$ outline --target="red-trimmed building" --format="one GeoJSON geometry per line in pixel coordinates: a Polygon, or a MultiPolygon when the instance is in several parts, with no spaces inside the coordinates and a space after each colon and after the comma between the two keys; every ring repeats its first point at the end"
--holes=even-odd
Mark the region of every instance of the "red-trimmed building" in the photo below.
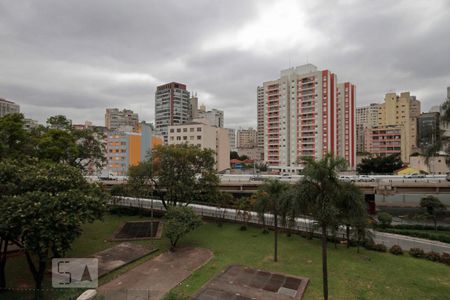
{"type": "Polygon", "coordinates": [[[355,86],[349,82],[337,84],[337,75],[328,70],[319,70],[313,64],[308,64],[281,71],[281,75],[279,79],[263,83],[264,95],[264,159],[271,167],[296,167],[300,158],[306,156],[321,159],[328,152],[344,157],[348,162],[350,168],[354,170],[356,163],[356,136],[355,117],[356,109],[355,105],[356,95],[355,86]]]}

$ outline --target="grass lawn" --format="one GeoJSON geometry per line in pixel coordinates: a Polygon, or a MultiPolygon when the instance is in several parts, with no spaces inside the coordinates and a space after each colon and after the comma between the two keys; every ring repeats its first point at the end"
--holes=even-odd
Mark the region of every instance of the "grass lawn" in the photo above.
{"type": "MultiPolygon", "coordinates": [[[[211,278],[230,264],[241,264],[273,271],[308,277],[310,281],[304,299],[320,299],[322,294],[321,273],[321,249],[319,240],[307,240],[295,235],[288,237],[281,234],[279,245],[279,262],[273,263],[273,234],[262,234],[259,228],[250,228],[246,231],[239,231],[239,226],[234,224],[226,224],[220,227],[212,223],[206,223],[180,241],[180,246],[194,246],[210,248],[214,253],[214,258],[206,265],[194,273],[174,290],[176,294],[188,296],[194,293],[211,278]]],[[[329,250],[329,291],[331,299],[450,299],[450,267],[442,264],[413,258],[407,254],[398,257],[388,253],[378,253],[362,249],[360,254],[356,253],[356,248],[347,249],[340,245],[336,250],[331,243],[329,250]]],[[[104,222],[98,222],[85,226],[83,235],[77,240],[68,256],[79,257],[87,256],[110,247],[116,243],[104,241],[111,236],[121,222],[128,220],[136,220],[141,218],[134,216],[114,216],[106,216],[104,222]]],[[[20,256],[7,260],[7,282],[9,287],[32,287],[32,280],[24,259],[20,256]]],[[[147,256],[129,265],[102,278],[99,283],[106,282],[129,269],[153,257],[147,256]]],[[[156,255],[168,249],[168,244],[164,239],[155,243],[161,250],[156,255]]],[[[21,299],[17,293],[0,294],[0,299],[21,299]]],[[[141,241],[137,243],[149,243],[149,241],[141,241]]],[[[67,295],[61,299],[70,299],[67,295]]]]}

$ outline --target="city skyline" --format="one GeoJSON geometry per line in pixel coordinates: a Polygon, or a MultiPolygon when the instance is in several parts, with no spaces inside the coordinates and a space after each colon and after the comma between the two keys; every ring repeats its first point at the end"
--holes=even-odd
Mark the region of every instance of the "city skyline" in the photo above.
{"type": "Polygon", "coordinates": [[[162,3],[157,6],[150,3],[140,2],[133,6],[124,3],[104,2],[92,3],[74,2],[56,3],[43,1],[38,4],[22,1],[18,3],[0,4],[0,36],[4,42],[0,47],[0,97],[19,103],[23,112],[29,117],[43,122],[48,116],[63,113],[76,123],[83,123],[86,119],[102,125],[104,110],[109,107],[128,108],[139,114],[141,120],[154,121],[154,94],[157,85],[173,81],[186,83],[191,91],[197,92],[200,103],[226,111],[226,127],[256,127],[256,87],[267,78],[275,78],[279,70],[309,62],[343,75],[342,81],[352,81],[357,87],[357,107],[381,101],[386,93],[409,91],[423,101],[423,112],[445,100],[446,88],[450,84],[449,63],[444,50],[450,47],[445,35],[450,23],[448,2],[436,1],[432,7],[425,2],[360,2],[346,1],[325,5],[321,3],[309,4],[291,1],[261,2],[218,2],[162,3]],[[169,10],[177,17],[169,23],[161,12],[169,10]],[[202,13],[206,9],[209,15],[202,13]]]}

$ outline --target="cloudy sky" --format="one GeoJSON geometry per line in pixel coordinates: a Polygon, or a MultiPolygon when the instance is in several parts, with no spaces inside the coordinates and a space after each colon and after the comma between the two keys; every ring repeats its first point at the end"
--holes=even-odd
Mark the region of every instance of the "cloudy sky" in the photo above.
{"type": "Polygon", "coordinates": [[[275,1],[255,0],[177,0],[173,1],[129,0],[0,0],[0,97],[18,102],[26,116],[43,122],[49,115],[64,114],[78,123],[90,120],[102,125],[105,107],[130,108],[139,113],[141,119],[154,122],[154,88],[161,83],[176,81],[188,84],[188,90],[197,92],[201,102],[212,108],[224,109],[226,127],[256,126],[256,87],[264,81],[278,78],[281,69],[310,62],[322,69],[328,69],[336,73],[339,81],[351,81],[357,85],[357,104],[362,105],[381,100],[387,91],[410,91],[421,99],[423,111],[443,101],[450,82],[450,0],[417,1],[321,1],[279,0],[275,1]]]}

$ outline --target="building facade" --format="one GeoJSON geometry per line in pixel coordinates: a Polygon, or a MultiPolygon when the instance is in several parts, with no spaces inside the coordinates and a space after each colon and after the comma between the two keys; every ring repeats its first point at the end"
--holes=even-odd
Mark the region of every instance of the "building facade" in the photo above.
{"type": "Polygon", "coordinates": [[[217,127],[209,124],[208,120],[204,119],[195,119],[191,122],[185,123],[185,124],[169,126],[168,129],[168,145],[184,144],[188,144],[197,146],[203,149],[209,149],[214,150],[215,154],[216,168],[218,172],[230,168],[230,153],[229,138],[228,140],[229,133],[227,129],[217,127]]]}
{"type": "Polygon", "coordinates": [[[258,86],[257,89],[257,144],[259,148],[263,149],[264,147],[264,95],[264,87],[262,86],[258,86]]]}
{"type": "Polygon", "coordinates": [[[137,131],[114,131],[109,133],[106,138],[106,156],[107,160],[106,171],[108,175],[117,176],[126,176],[130,167],[138,164],[148,158],[152,148],[152,137],[153,131],[150,125],[143,122],[139,124],[137,131]]]}
{"type": "Polygon", "coordinates": [[[355,102],[356,98],[354,85],[350,83],[344,83],[338,87],[337,76],[328,70],[319,70],[313,64],[308,64],[281,71],[280,78],[272,81],[268,81],[263,83],[264,95],[264,160],[271,166],[297,167],[301,157],[309,156],[315,159],[321,159],[325,153],[342,154],[347,158],[350,169],[355,167],[355,134],[355,102]],[[343,117],[342,122],[338,121],[337,117],[343,117]]]}
{"type": "Polygon", "coordinates": [[[405,162],[409,162],[409,156],[418,150],[417,143],[417,119],[420,115],[421,111],[421,104],[417,99],[408,92],[403,92],[398,95],[395,93],[387,93],[385,96],[384,103],[380,105],[378,117],[378,126],[402,126],[405,134],[402,138],[405,144],[404,153],[402,153],[402,160],[405,162]]]}
{"type": "Polygon", "coordinates": [[[186,89],[186,85],[179,83],[173,82],[158,86],[155,95],[155,132],[163,137],[166,145],[168,141],[168,126],[179,125],[187,122],[190,120],[192,112],[191,107],[190,93],[186,89]]]}
{"type": "Polygon", "coordinates": [[[222,128],[224,127],[224,112],[221,110],[213,109],[209,111],[202,110],[204,111],[199,111],[197,114],[197,118],[206,118],[210,124],[217,127],[222,128]]]}
{"type": "Polygon", "coordinates": [[[8,114],[15,113],[20,113],[20,106],[17,104],[11,101],[10,101],[0,98],[0,118],[8,114]]]}
{"type": "Polygon", "coordinates": [[[432,146],[436,144],[441,138],[440,133],[440,114],[437,112],[431,113],[422,113],[417,119],[417,145],[423,154],[432,146]]]}
{"type": "Polygon", "coordinates": [[[368,106],[360,107],[356,107],[356,149],[357,153],[362,153],[366,152],[364,147],[365,143],[365,129],[367,128],[374,127],[378,126],[378,116],[380,104],[373,103],[368,106]]]}
{"type": "Polygon", "coordinates": [[[236,147],[239,148],[252,148],[257,147],[257,132],[256,130],[252,128],[247,128],[249,129],[241,129],[237,130],[236,135],[236,147]]]}
{"type": "Polygon", "coordinates": [[[401,156],[402,161],[406,161],[407,157],[407,153],[405,149],[407,145],[405,135],[405,127],[398,125],[390,125],[384,126],[369,127],[365,129],[365,147],[366,151],[372,154],[376,155],[385,156],[397,154],[401,156]]]}
{"type": "Polygon", "coordinates": [[[116,130],[120,127],[126,126],[130,126],[137,129],[139,122],[138,114],[134,113],[132,110],[124,109],[121,111],[117,108],[107,108],[105,115],[105,126],[108,130],[112,130],[112,131],[116,130]]]}
{"type": "Polygon", "coordinates": [[[236,130],[231,128],[227,128],[229,136],[229,141],[230,151],[235,151],[237,150],[236,143],[236,130]]]}

